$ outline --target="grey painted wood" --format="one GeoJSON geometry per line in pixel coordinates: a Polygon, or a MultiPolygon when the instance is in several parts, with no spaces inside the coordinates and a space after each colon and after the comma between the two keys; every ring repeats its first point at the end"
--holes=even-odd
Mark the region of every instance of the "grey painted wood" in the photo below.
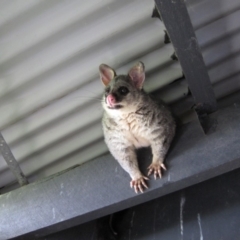
{"type": "MultiPolygon", "coordinates": [[[[239,146],[240,138],[240,105],[236,104],[233,106],[219,111],[209,116],[217,121],[215,132],[207,136],[202,131],[197,121],[185,125],[179,130],[177,136],[170,152],[167,158],[166,164],[168,171],[164,174],[163,179],[155,181],[152,176],[149,185],[149,189],[143,194],[136,195],[133,190],[129,188],[129,177],[113,159],[110,155],[103,156],[92,161],[41,181],[33,183],[13,191],[0,196],[0,240],[6,239],[29,233],[23,239],[34,239],[34,237],[45,235],[65,229],[132,206],[151,200],[210,178],[240,167],[240,150],[239,146]]],[[[140,167],[145,175],[147,172],[147,167],[150,163],[151,159],[151,154],[147,149],[139,152],[140,167]]]]}
{"type": "Polygon", "coordinates": [[[202,54],[186,7],[184,1],[178,0],[168,1],[170,0],[155,0],[157,8],[160,14],[161,18],[164,23],[171,41],[172,42],[176,52],[176,54],[182,67],[184,74],[187,80],[193,97],[196,105],[201,112],[210,113],[217,109],[217,105],[213,90],[211,84],[207,69],[203,60],[202,54]]]}
{"type": "Polygon", "coordinates": [[[20,167],[11,150],[3,137],[1,133],[0,134],[0,152],[5,160],[8,166],[16,178],[21,187],[29,183],[26,177],[23,173],[20,167]]]}
{"type": "Polygon", "coordinates": [[[112,226],[117,235],[115,239],[111,231],[109,225],[109,216],[96,220],[56,233],[38,239],[45,240],[90,240],[96,240],[100,238],[106,240],[113,239],[124,240],[162,240],[175,240],[179,239],[190,240],[216,239],[227,240],[237,240],[240,233],[240,217],[240,194],[239,190],[240,186],[240,168],[230,172],[201,183],[165,196],[116,213],[112,217],[112,226]]]}

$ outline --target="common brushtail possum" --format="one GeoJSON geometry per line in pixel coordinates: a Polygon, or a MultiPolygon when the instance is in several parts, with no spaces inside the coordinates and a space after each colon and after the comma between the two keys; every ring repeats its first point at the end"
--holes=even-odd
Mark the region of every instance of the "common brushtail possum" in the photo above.
{"type": "Polygon", "coordinates": [[[153,158],[151,164],[148,168],[148,175],[154,174],[155,179],[162,176],[161,170],[166,168],[163,162],[171,143],[175,133],[175,122],[170,112],[165,106],[154,101],[143,89],[143,85],[145,78],[145,68],[143,62],[139,62],[131,68],[127,75],[117,75],[114,69],[105,64],[99,65],[100,78],[105,87],[102,104],[104,111],[102,122],[105,141],[111,153],[123,168],[131,176],[130,186],[134,188],[135,192],[143,191],[144,188],[148,188],[145,180],[149,179],[141,173],[139,169],[136,153],[136,149],[151,146],[153,158]]]}

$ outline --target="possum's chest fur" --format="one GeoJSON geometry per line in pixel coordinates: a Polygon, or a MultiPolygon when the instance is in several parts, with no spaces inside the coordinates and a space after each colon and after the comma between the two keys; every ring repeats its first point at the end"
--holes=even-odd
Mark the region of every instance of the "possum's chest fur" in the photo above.
{"type": "Polygon", "coordinates": [[[138,148],[150,146],[150,142],[148,140],[145,136],[146,136],[147,129],[146,124],[143,123],[142,119],[137,117],[136,114],[129,114],[129,116],[124,119],[120,120],[119,122],[122,127],[123,131],[123,134],[128,140],[130,142],[136,147],[134,148],[138,148]]]}
{"type": "Polygon", "coordinates": [[[123,118],[116,119],[112,119],[109,121],[104,121],[106,122],[102,125],[105,125],[105,133],[108,132],[105,135],[105,139],[108,145],[114,142],[114,139],[120,140],[126,144],[130,144],[137,148],[145,147],[150,146],[150,143],[147,137],[148,133],[148,128],[146,122],[143,121],[142,117],[134,113],[130,113],[132,114],[129,114],[123,118]]]}

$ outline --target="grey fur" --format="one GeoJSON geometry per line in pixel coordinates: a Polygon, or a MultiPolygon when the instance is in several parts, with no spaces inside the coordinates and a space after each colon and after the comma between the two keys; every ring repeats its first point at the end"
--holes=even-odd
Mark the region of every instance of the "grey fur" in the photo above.
{"type": "Polygon", "coordinates": [[[100,65],[100,75],[106,87],[106,91],[103,97],[103,106],[104,112],[102,122],[105,141],[111,153],[118,161],[124,170],[128,172],[132,179],[130,183],[131,187],[134,187],[136,192],[143,191],[143,187],[147,187],[145,181],[147,178],[141,173],[139,169],[135,150],[138,148],[151,146],[153,157],[152,163],[149,167],[149,174],[154,173],[155,178],[161,177],[161,168],[165,168],[163,162],[171,143],[175,133],[175,122],[170,112],[164,105],[160,105],[151,99],[149,95],[142,90],[143,82],[145,78],[144,67],[143,63],[139,62],[130,70],[128,75],[121,75],[117,76],[114,70],[106,65],[100,65]],[[115,102],[113,108],[109,107],[106,99],[109,94],[113,97],[115,102]],[[127,88],[129,92],[125,95],[119,94],[121,86],[127,88]]]}

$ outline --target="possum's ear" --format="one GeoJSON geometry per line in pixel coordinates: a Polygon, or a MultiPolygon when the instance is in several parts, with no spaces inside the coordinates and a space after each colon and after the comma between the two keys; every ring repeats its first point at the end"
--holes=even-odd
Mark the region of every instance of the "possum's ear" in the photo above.
{"type": "Polygon", "coordinates": [[[134,84],[138,89],[142,89],[145,78],[145,68],[143,63],[142,62],[138,62],[136,65],[131,68],[128,74],[130,78],[134,84]]]}
{"type": "Polygon", "coordinates": [[[105,64],[101,64],[99,67],[99,71],[101,80],[105,86],[108,86],[110,82],[116,75],[115,71],[112,68],[105,64]]]}

